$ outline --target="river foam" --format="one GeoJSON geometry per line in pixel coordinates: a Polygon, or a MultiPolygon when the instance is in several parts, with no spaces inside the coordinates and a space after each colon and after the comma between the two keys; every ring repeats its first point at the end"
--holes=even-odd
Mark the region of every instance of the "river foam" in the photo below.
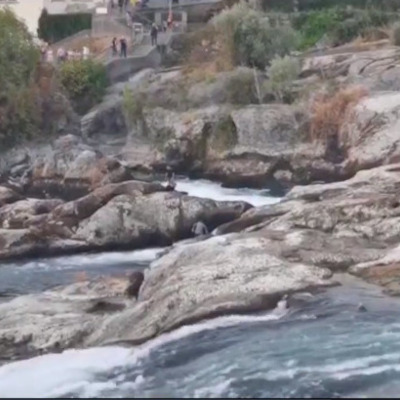
{"type": "Polygon", "coordinates": [[[154,350],[169,343],[178,341],[198,333],[231,327],[236,325],[253,323],[263,323],[279,319],[287,313],[280,309],[264,315],[252,316],[230,316],[222,317],[196,324],[182,327],[172,332],[161,336],[142,345],[132,349],[114,346],[81,350],[67,350],[62,353],[45,355],[22,361],[11,363],[0,367],[0,398],[15,398],[20,397],[39,398],[62,397],[72,393],[77,393],[81,397],[91,397],[100,396],[106,390],[112,390],[118,392],[122,389],[131,390],[143,383],[144,379],[142,375],[138,374],[133,382],[122,382],[126,375],[122,372],[106,382],[96,380],[98,376],[119,368],[130,368],[136,366],[154,350]]]}
{"type": "Polygon", "coordinates": [[[259,206],[275,204],[280,201],[280,198],[270,196],[268,189],[263,191],[254,189],[243,188],[239,189],[223,188],[221,184],[205,180],[198,180],[194,181],[190,180],[178,180],[177,183],[176,190],[186,192],[190,195],[195,197],[206,198],[218,201],[244,201],[254,206],[259,206]]]}

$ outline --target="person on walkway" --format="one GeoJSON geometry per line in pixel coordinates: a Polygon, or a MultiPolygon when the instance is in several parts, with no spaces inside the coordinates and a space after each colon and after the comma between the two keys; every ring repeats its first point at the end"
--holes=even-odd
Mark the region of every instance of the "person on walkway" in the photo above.
{"type": "Polygon", "coordinates": [[[112,55],[113,57],[117,56],[118,52],[117,45],[117,39],[115,36],[112,41],[112,46],[111,44],[112,51],[112,55]]]}
{"type": "Polygon", "coordinates": [[[157,28],[157,26],[154,22],[151,29],[151,42],[152,46],[157,46],[158,26],[157,28]]]}
{"type": "Polygon", "coordinates": [[[118,0],[118,5],[120,13],[122,14],[124,4],[124,0],[118,0]]]}
{"type": "Polygon", "coordinates": [[[120,40],[120,56],[124,58],[128,57],[127,56],[127,42],[124,36],[120,40]]]}

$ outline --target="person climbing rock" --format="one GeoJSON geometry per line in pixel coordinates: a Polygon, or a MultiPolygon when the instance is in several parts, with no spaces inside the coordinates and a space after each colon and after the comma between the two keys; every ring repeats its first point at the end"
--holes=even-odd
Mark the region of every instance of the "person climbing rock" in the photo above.
{"type": "Polygon", "coordinates": [[[199,236],[206,235],[209,233],[208,230],[207,226],[201,221],[198,221],[194,224],[193,225],[191,230],[195,237],[199,236]]]}

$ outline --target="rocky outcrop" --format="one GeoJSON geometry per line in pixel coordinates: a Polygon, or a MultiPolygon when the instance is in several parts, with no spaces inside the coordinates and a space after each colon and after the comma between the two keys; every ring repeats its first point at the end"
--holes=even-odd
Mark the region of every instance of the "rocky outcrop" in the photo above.
{"type": "Polygon", "coordinates": [[[215,238],[175,246],[170,252],[153,263],[144,277],[139,270],[133,277],[109,278],[100,278],[92,282],[84,281],[43,293],[20,297],[0,305],[0,346],[2,359],[16,359],[48,352],[60,351],[66,348],[120,342],[139,343],[180,326],[215,316],[273,309],[283,294],[332,285],[331,272],[325,269],[298,263],[290,263],[267,253],[269,240],[262,237],[246,237],[238,235],[224,238],[215,238]],[[139,291],[138,301],[134,299],[139,291]]]}
{"type": "Polygon", "coordinates": [[[121,310],[135,302],[127,298],[124,294],[129,284],[128,276],[118,278],[100,278],[91,282],[84,281],[73,284],[65,288],[61,288],[40,294],[23,296],[17,298],[6,303],[0,304],[0,360],[21,359],[49,352],[57,352],[70,347],[78,347],[82,345],[85,338],[102,324],[108,313],[103,310],[121,310]],[[20,321],[24,321],[23,326],[20,321]]]}
{"type": "Polygon", "coordinates": [[[131,343],[139,343],[185,324],[193,323],[206,318],[230,314],[264,310],[274,308],[283,294],[333,284],[329,279],[331,275],[330,271],[301,264],[290,264],[267,253],[264,240],[260,238],[231,237],[223,239],[217,238],[177,247],[169,253],[152,264],[140,291],[138,302],[134,307],[127,309],[105,322],[104,326],[89,337],[87,343],[96,344],[107,342],[124,341],[131,343]]]}
{"type": "Polygon", "coordinates": [[[130,247],[139,247],[169,244],[177,240],[189,237],[193,224],[199,220],[204,221],[208,227],[213,228],[225,222],[237,218],[250,207],[247,203],[233,202],[215,202],[211,200],[191,197],[175,193],[155,193],[146,196],[124,195],[116,196],[105,206],[101,208],[90,217],[80,223],[73,239],[86,241],[91,247],[109,248],[129,246],[130,247]]]}
{"type": "Polygon", "coordinates": [[[292,83],[293,96],[301,97],[305,101],[289,105],[273,103],[273,95],[266,90],[264,73],[254,76],[254,70],[243,68],[206,77],[196,80],[195,74],[177,69],[160,73],[148,69],[127,85],[133,90],[134,105],[130,116],[137,122],[123,126],[123,116],[129,114],[129,107],[123,112],[122,88],[116,86],[111,91],[113,97],[97,108],[96,120],[86,118],[94,123],[87,129],[94,135],[110,133],[110,126],[118,126],[119,132],[128,132],[126,144],[121,156],[128,164],[137,168],[139,160],[148,169],[163,170],[167,164],[194,176],[217,179],[229,186],[239,185],[285,189],[297,184],[308,184],[318,181],[329,182],[348,179],[360,170],[398,161],[397,109],[399,101],[396,87],[400,85],[398,62],[400,54],[397,48],[386,45],[382,48],[354,49],[348,46],[319,54],[302,55],[303,65],[299,79],[292,83]],[[312,116],[305,91],[312,85],[322,91],[327,90],[326,77],[340,86],[359,85],[368,93],[353,109],[344,114],[336,137],[324,138],[329,127],[322,128],[320,142],[310,135],[310,120],[312,116]]]}
{"type": "Polygon", "coordinates": [[[249,204],[241,202],[219,202],[187,196],[177,192],[166,192],[160,184],[135,181],[127,181],[117,184],[108,184],[79,199],[68,202],[54,199],[27,199],[3,206],[0,211],[0,258],[61,254],[87,250],[130,249],[169,244],[177,240],[190,237],[192,225],[201,219],[211,229],[237,218],[250,208],[249,204]]]}

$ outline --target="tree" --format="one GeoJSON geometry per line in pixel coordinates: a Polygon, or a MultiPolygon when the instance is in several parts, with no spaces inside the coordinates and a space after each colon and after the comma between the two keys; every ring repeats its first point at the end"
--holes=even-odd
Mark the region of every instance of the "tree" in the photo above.
{"type": "Polygon", "coordinates": [[[34,128],[40,115],[35,108],[37,104],[35,94],[33,87],[39,59],[39,53],[27,28],[15,15],[9,8],[0,10],[0,148],[17,141],[20,134],[28,133],[30,134],[34,133],[34,128]]]}
{"type": "Polygon", "coordinates": [[[39,58],[39,52],[34,43],[33,39],[24,23],[18,20],[14,13],[7,8],[0,11],[0,93],[3,95],[12,88],[17,88],[26,87],[34,76],[39,58]]]}

